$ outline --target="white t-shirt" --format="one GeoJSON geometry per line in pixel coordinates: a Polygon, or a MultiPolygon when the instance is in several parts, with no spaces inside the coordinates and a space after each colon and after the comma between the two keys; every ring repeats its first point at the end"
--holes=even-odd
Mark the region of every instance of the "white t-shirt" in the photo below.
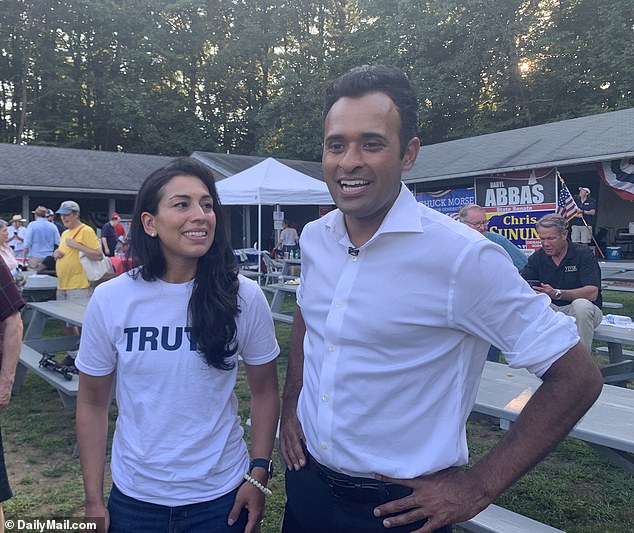
{"type": "Polygon", "coordinates": [[[238,301],[241,311],[236,318],[238,351],[234,358],[236,365],[230,372],[208,367],[201,355],[192,349],[185,330],[188,304],[193,283],[172,284],[161,281],[149,282],[125,274],[97,287],[85,313],[79,352],[75,365],[83,372],[95,376],[105,376],[116,370],[116,398],[119,411],[113,442],[111,469],[113,481],[124,494],[142,501],[169,506],[178,506],[215,499],[235,489],[248,469],[248,455],[237,410],[238,402],[233,391],[236,379],[238,353],[249,365],[260,365],[275,359],[279,352],[268,303],[257,283],[240,276],[238,301]]]}
{"type": "Polygon", "coordinates": [[[337,210],[306,226],[301,237],[302,260],[301,283],[296,295],[305,321],[303,386],[298,403],[298,414],[310,453],[321,463],[342,473],[370,477],[377,473],[399,478],[409,478],[468,463],[465,423],[474,403],[489,344],[502,348],[511,367],[526,367],[539,376],[579,340],[573,319],[549,309],[550,298],[536,294],[520,276],[506,252],[480,234],[446,216],[417,203],[405,186],[375,235],[353,255],[347,253],[351,244],[341,212],[337,210]]]}
{"type": "Polygon", "coordinates": [[[280,236],[280,240],[283,246],[293,246],[297,245],[299,238],[297,232],[294,228],[288,227],[281,231],[280,236]]]}
{"type": "Polygon", "coordinates": [[[10,241],[9,246],[13,248],[16,257],[22,257],[22,253],[25,247],[25,242],[27,230],[24,226],[20,226],[17,230],[13,225],[8,225],[8,239],[12,238],[16,233],[24,240],[21,241],[16,238],[10,241]]]}

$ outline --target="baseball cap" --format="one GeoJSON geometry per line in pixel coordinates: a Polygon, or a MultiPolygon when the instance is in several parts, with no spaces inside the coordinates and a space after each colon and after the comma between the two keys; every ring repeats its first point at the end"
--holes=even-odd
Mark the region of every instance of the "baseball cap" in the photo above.
{"type": "Polygon", "coordinates": [[[120,218],[120,215],[116,212],[112,212],[110,219],[111,217],[111,219],[116,218],[120,218]]]}
{"type": "Polygon", "coordinates": [[[591,193],[589,192],[591,192],[589,188],[585,187],[579,187],[579,190],[583,190],[589,194],[591,193]]]}
{"type": "Polygon", "coordinates": [[[52,209],[48,209],[47,212],[47,217],[54,216],[55,213],[54,212],[52,209]]]}
{"type": "Polygon", "coordinates": [[[59,214],[66,215],[70,214],[73,212],[79,212],[80,210],[79,206],[76,202],[71,200],[67,200],[67,201],[62,202],[60,208],[55,212],[59,214]]]}

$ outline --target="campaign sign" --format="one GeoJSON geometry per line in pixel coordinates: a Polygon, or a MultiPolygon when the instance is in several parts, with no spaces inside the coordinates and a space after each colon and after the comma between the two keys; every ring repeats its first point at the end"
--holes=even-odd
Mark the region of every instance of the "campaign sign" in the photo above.
{"type": "Polygon", "coordinates": [[[543,210],[555,211],[557,199],[556,192],[556,178],[555,169],[530,172],[518,172],[497,176],[479,177],[475,178],[477,203],[489,212],[532,211],[543,210]]]}
{"type": "Polygon", "coordinates": [[[535,226],[538,220],[547,214],[553,213],[551,211],[526,211],[528,212],[487,213],[488,225],[488,231],[500,234],[504,236],[529,255],[535,250],[541,248],[541,242],[537,230],[535,226]]]}
{"type": "Polygon", "coordinates": [[[460,189],[450,189],[432,192],[416,193],[416,200],[433,209],[447,215],[456,215],[462,206],[471,203],[475,203],[475,199],[474,188],[462,188],[460,189]]]}
{"type": "Polygon", "coordinates": [[[535,227],[536,222],[544,215],[554,212],[557,206],[556,183],[556,174],[555,169],[542,169],[531,172],[517,172],[495,176],[479,177],[475,179],[477,203],[485,209],[489,223],[488,230],[502,235],[529,254],[540,247],[539,236],[535,227]]]}

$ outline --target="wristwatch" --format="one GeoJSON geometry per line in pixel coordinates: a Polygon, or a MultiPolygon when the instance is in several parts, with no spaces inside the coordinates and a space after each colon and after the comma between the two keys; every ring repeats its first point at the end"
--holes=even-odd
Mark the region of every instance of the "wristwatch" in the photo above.
{"type": "Polygon", "coordinates": [[[554,299],[556,300],[560,299],[561,295],[562,295],[562,291],[560,289],[556,289],[555,292],[554,299]]]}
{"type": "Polygon", "coordinates": [[[271,479],[274,473],[273,466],[273,461],[269,459],[261,458],[255,458],[251,460],[249,467],[249,473],[256,467],[262,468],[266,470],[268,475],[268,478],[271,479]]]}

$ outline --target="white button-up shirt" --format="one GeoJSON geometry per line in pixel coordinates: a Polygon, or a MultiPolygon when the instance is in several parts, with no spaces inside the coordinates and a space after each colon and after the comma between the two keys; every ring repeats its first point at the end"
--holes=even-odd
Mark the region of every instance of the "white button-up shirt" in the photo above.
{"type": "Polygon", "coordinates": [[[347,234],[342,213],[338,209],[305,227],[301,237],[302,271],[297,297],[305,323],[303,384],[297,411],[312,455],[324,465],[346,474],[370,477],[377,473],[406,479],[468,462],[465,423],[474,403],[489,344],[502,348],[511,367],[525,367],[540,376],[579,340],[573,320],[549,309],[549,297],[538,295],[523,281],[504,251],[477,232],[417,202],[405,186],[377,232],[354,256],[347,253],[352,244],[347,234]]]}

